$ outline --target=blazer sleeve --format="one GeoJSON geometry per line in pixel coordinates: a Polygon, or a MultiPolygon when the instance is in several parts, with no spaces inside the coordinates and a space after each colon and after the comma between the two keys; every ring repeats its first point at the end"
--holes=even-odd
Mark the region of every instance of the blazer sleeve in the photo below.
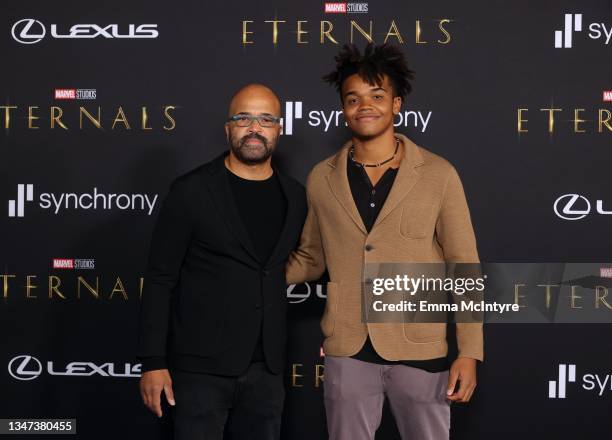
{"type": "Polygon", "coordinates": [[[142,372],[157,369],[167,368],[166,347],[170,315],[170,303],[172,292],[179,280],[182,263],[189,245],[192,229],[187,209],[188,203],[187,194],[183,186],[176,180],[171,183],[170,189],[162,204],[154,227],[145,275],[143,291],[140,306],[138,327],[139,331],[137,357],[142,361],[142,372]]]}
{"type": "Polygon", "coordinates": [[[318,219],[315,208],[311,200],[312,174],[308,179],[306,192],[308,208],[308,212],[302,232],[299,247],[290,254],[286,266],[286,279],[288,284],[296,284],[308,281],[313,281],[319,279],[325,271],[326,267],[318,219]]]}
{"type": "MultiPolygon", "coordinates": [[[[440,213],[436,225],[436,233],[437,239],[443,251],[445,261],[457,263],[478,263],[479,259],[473,227],[467,202],[461,181],[455,168],[451,166],[440,209],[440,213]]],[[[482,323],[456,323],[456,333],[459,357],[467,357],[482,361],[484,356],[482,323]]]]}

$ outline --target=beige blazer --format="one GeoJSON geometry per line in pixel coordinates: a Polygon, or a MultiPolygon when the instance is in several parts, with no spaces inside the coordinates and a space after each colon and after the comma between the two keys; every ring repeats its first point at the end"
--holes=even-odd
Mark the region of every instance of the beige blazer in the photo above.
{"type": "MultiPolygon", "coordinates": [[[[327,288],[327,299],[320,327],[325,337],[323,348],[326,354],[337,356],[352,356],[362,348],[368,334],[377,353],[386,360],[424,360],[447,356],[446,323],[363,323],[361,310],[364,263],[441,262],[473,263],[479,261],[474,233],[466,200],[460,179],[454,167],[445,159],[418,146],[401,134],[395,133],[404,145],[404,152],[394,184],[369,235],[353,200],[346,171],[349,141],[335,155],[317,164],[309,174],[306,186],[309,210],[298,249],[291,255],[287,264],[287,281],[291,284],[319,279],[327,267],[330,278],[327,288]]],[[[483,360],[483,343],[482,324],[465,323],[457,325],[456,331],[459,356],[483,360]]]]}

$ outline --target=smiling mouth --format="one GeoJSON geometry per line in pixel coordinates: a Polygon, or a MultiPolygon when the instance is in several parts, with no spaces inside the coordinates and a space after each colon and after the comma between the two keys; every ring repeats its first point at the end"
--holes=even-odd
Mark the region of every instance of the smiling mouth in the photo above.
{"type": "Polygon", "coordinates": [[[356,120],[361,122],[362,121],[369,122],[367,121],[372,121],[379,118],[378,117],[377,115],[363,115],[361,116],[356,117],[356,120]]]}

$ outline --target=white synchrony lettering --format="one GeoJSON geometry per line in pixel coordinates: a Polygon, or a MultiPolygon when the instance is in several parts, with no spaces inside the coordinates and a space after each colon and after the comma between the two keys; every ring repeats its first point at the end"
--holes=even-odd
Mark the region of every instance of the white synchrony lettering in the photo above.
{"type": "Polygon", "coordinates": [[[73,193],[42,193],[40,196],[40,207],[44,209],[53,208],[55,214],[58,214],[61,209],[98,209],[99,205],[103,209],[108,210],[116,208],[123,210],[146,210],[148,215],[151,215],[156,203],[158,195],[156,193],[153,198],[148,194],[107,194],[99,193],[95,186],[92,194],[88,193],[79,194],[73,193]]]}

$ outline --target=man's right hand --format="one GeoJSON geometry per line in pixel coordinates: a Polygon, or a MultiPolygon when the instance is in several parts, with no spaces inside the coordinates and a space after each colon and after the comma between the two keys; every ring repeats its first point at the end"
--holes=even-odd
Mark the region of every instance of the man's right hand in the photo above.
{"type": "Polygon", "coordinates": [[[174,406],[175,402],[172,387],[172,380],[168,369],[160,369],[148,371],[142,374],[140,382],[140,388],[141,396],[145,405],[154,413],[159,417],[162,417],[161,403],[161,392],[164,391],[167,400],[170,405],[174,406]]]}

